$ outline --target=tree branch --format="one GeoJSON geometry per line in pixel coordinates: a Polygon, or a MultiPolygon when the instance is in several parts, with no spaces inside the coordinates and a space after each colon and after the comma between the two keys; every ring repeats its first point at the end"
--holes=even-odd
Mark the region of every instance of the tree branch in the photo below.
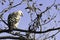
{"type": "MultiPolygon", "coordinates": [[[[13,29],[13,31],[17,31],[24,32],[36,33],[41,34],[42,33],[46,33],[52,31],[59,30],[60,28],[59,26],[58,28],[54,28],[43,31],[31,31],[19,29],[13,29]]],[[[9,30],[0,30],[0,33],[5,32],[7,32],[8,34],[9,30]]]]}
{"type": "Polygon", "coordinates": [[[20,37],[16,37],[10,36],[2,36],[4,37],[0,37],[0,39],[20,39],[20,37]]]}
{"type": "Polygon", "coordinates": [[[45,13],[47,11],[53,6],[54,6],[56,0],[55,0],[53,4],[49,7],[45,8],[47,9],[40,13],[45,13]]]}
{"type": "Polygon", "coordinates": [[[6,23],[1,17],[2,22],[4,22],[8,27],[8,23],[6,23]]]}
{"type": "Polygon", "coordinates": [[[56,16],[53,17],[47,22],[43,24],[40,25],[44,25],[48,23],[53,20],[56,16]]]}
{"type": "Polygon", "coordinates": [[[47,39],[51,37],[52,37],[52,38],[60,32],[59,30],[58,32],[57,32],[54,34],[44,39],[47,39]]]}
{"type": "Polygon", "coordinates": [[[3,36],[1,37],[0,38],[1,39],[16,39],[27,40],[27,39],[22,36],[21,37],[9,36],[3,36]]]}
{"type": "MultiPolygon", "coordinates": [[[[1,37],[0,38],[1,39],[15,39],[22,40],[26,40],[28,39],[22,36],[21,37],[9,36],[3,36],[1,37]]],[[[32,40],[34,39],[30,39],[28,40],[32,40]]]]}

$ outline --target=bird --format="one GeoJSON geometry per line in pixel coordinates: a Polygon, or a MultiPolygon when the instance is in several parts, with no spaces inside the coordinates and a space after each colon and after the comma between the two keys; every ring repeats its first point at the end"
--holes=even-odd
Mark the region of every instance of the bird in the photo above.
{"type": "Polygon", "coordinates": [[[22,16],[23,18],[23,12],[21,10],[17,10],[19,11],[16,11],[12,13],[11,12],[8,16],[8,26],[10,31],[14,30],[12,29],[17,29],[19,22],[19,21],[21,18],[22,16]]]}

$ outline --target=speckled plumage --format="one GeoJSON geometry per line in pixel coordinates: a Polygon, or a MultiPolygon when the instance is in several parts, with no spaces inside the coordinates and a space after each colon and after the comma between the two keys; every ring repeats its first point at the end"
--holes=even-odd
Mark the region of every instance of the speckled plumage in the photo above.
{"type": "Polygon", "coordinates": [[[23,17],[22,11],[18,10],[20,11],[14,12],[8,15],[8,26],[10,30],[15,29],[18,27],[19,21],[21,17],[22,15],[23,17]]]}

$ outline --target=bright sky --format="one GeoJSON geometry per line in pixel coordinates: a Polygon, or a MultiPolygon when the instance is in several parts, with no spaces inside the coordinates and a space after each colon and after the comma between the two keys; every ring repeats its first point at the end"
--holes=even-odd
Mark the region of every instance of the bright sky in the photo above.
{"type": "MultiPolygon", "coordinates": [[[[6,20],[7,20],[8,15],[13,12],[18,10],[22,10],[23,12],[23,16],[20,21],[19,27],[18,28],[27,30],[28,29],[28,25],[30,22],[30,17],[28,13],[27,14],[27,10],[24,9],[27,7],[26,3],[27,2],[23,3],[20,5],[14,8],[13,8],[4,14],[5,21],[6,20]]],[[[44,11],[46,7],[52,5],[54,1],[54,0],[34,0],[34,3],[36,1],[37,4],[42,3],[44,5],[40,8],[43,12],[44,11]]],[[[52,7],[53,8],[49,11],[52,12],[49,14],[53,15],[53,14],[56,15],[57,13],[57,17],[53,20],[59,21],[60,19],[59,20],[60,15],[58,11],[55,11],[57,10],[52,7]],[[54,13],[55,13],[56,14],[54,14],[54,13]]],[[[1,2],[0,5],[0,12],[5,8],[9,7],[8,6],[8,1],[4,4],[6,5],[1,5],[1,2]]],[[[53,21],[51,21],[51,22],[43,26],[43,27],[50,26],[47,28],[51,28],[52,26],[56,26],[55,25],[53,21]]],[[[19,3],[21,0],[14,0],[14,5],[19,3]]],[[[60,34],[60,33],[56,35],[57,40],[59,40],[60,36],[59,37],[60,34]]],[[[56,4],[60,3],[60,0],[56,0],[56,4]]],[[[1,23],[0,21],[1,26],[6,26],[6,25],[1,24],[2,22],[1,23]]],[[[43,16],[43,18],[46,18],[47,16],[43,16]]],[[[60,26],[60,24],[56,25],[59,26],[60,26]]],[[[1,34],[0,36],[3,35],[5,34],[1,34]]],[[[46,15],[48,12],[45,14],[43,15],[46,15]]],[[[37,7],[39,7],[38,4],[37,7]]],[[[54,31],[53,33],[55,33],[54,31]]],[[[0,26],[0,28],[1,28],[1,27],[0,26]]],[[[2,27],[2,28],[3,28],[4,27],[2,27]]]]}

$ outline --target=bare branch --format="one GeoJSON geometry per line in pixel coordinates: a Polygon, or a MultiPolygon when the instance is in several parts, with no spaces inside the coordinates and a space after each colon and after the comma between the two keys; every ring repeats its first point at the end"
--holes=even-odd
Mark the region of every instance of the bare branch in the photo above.
{"type": "Polygon", "coordinates": [[[53,6],[54,6],[56,0],[55,0],[53,4],[49,7],[45,8],[47,9],[40,13],[45,13],[47,11],[53,6]]]}
{"type": "Polygon", "coordinates": [[[5,22],[6,21],[1,18],[2,22],[3,22],[8,26],[8,23],[5,22]]]}
{"type": "MultiPolygon", "coordinates": [[[[15,39],[22,40],[26,40],[28,39],[22,36],[21,37],[9,36],[3,36],[1,37],[0,38],[1,39],[15,39]]],[[[30,39],[28,40],[32,40],[34,39],[30,39]]]]}
{"type": "Polygon", "coordinates": [[[58,32],[57,32],[54,34],[44,39],[47,39],[51,37],[52,37],[52,38],[60,32],[59,30],[58,32]]]}
{"type": "MultiPolygon", "coordinates": [[[[46,33],[52,31],[59,30],[60,28],[59,26],[58,28],[54,28],[43,31],[31,31],[19,29],[13,29],[13,31],[17,31],[24,32],[36,33],[41,34],[42,33],[46,33]]],[[[0,30],[0,33],[5,32],[9,33],[9,30],[0,30]]]]}
{"type": "MultiPolygon", "coordinates": [[[[50,9],[51,9],[52,6],[54,6],[56,0],[55,0],[53,4],[49,7],[47,7],[45,11],[44,11],[39,14],[40,18],[43,17],[41,15],[50,9]]],[[[48,23],[56,17],[55,15],[54,18],[52,18],[47,22],[41,25],[43,25],[48,23]]],[[[32,21],[33,23],[37,18],[37,17],[32,21]]]]}
{"type": "Polygon", "coordinates": [[[1,39],[16,39],[27,40],[27,39],[22,36],[21,37],[9,36],[3,36],[1,37],[0,38],[1,39]]]}
{"type": "Polygon", "coordinates": [[[52,31],[59,30],[60,28],[59,26],[58,28],[54,28],[43,31],[31,31],[19,29],[13,29],[16,31],[26,32],[35,33],[41,33],[39,34],[44,33],[46,33],[52,31]]]}
{"type": "Polygon", "coordinates": [[[41,25],[44,25],[48,23],[53,20],[56,16],[55,16],[52,18],[47,22],[41,25]]]}
{"type": "Polygon", "coordinates": [[[16,37],[10,36],[2,36],[4,37],[0,37],[0,39],[20,39],[20,37],[16,37]]]}

